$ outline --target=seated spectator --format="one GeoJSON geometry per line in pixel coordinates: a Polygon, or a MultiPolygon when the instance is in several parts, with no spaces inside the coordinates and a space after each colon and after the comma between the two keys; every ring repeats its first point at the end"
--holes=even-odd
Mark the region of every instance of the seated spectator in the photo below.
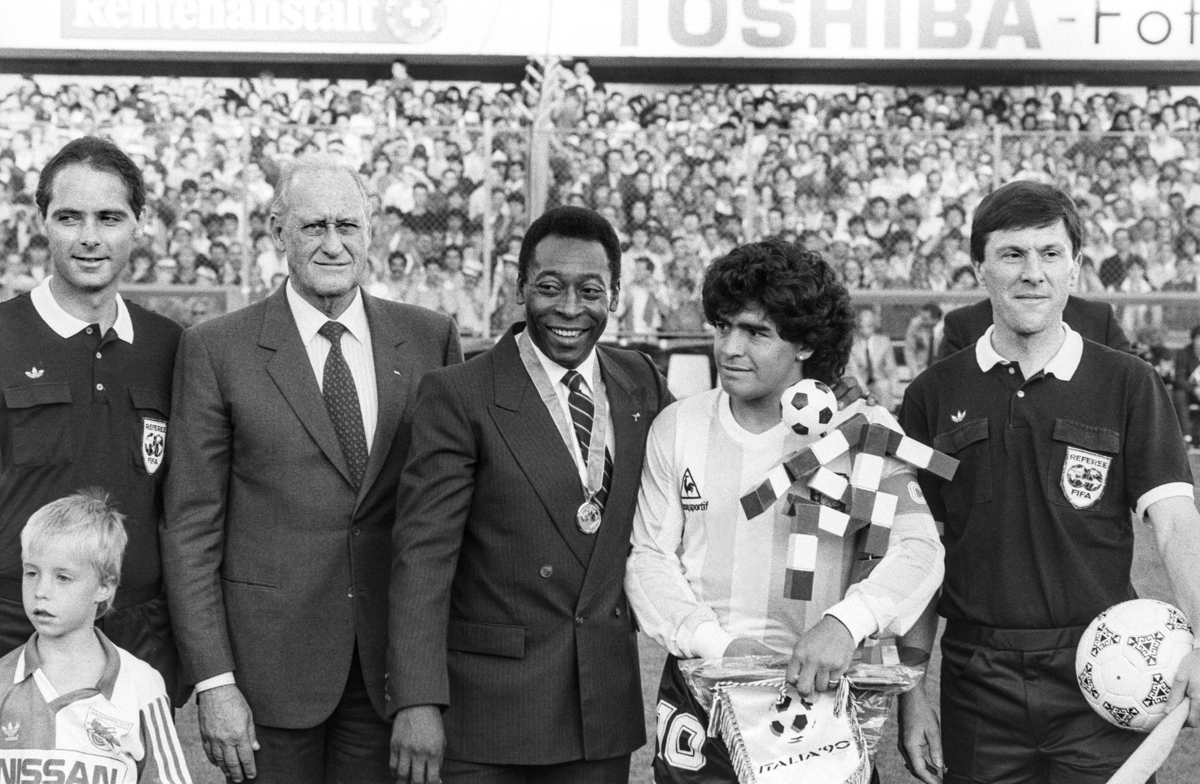
{"type": "Polygon", "coordinates": [[[856,315],[856,328],[847,368],[847,372],[853,375],[861,387],[874,395],[878,405],[891,411],[899,402],[896,397],[898,374],[891,338],[878,332],[878,312],[871,308],[860,308],[856,315]]]}
{"type": "Polygon", "coordinates": [[[973,267],[969,266],[965,266],[953,271],[951,283],[951,290],[972,290],[978,288],[978,281],[973,267]]]}
{"type": "Polygon", "coordinates": [[[705,332],[706,322],[694,279],[675,268],[668,276],[661,328],[662,332],[668,334],[693,334],[705,332]]]}
{"type": "Polygon", "coordinates": [[[1200,451],[1200,410],[1193,412],[1191,406],[1200,406],[1200,323],[1190,329],[1190,341],[1188,345],[1177,350],[1175,357],[1172,394],[1178,418],[1190,452],[1200,451]]]}
{"type": "Polygon", "coordinates": [[[154,256],[148,248],[139,248],[132,251],[130,258],[130,263],[127,269],[127,281],[134,284],[146,284],[153,283],[155,279],[154,264],[154,256]]]}
{"type": "Polygon", "coordinates": [[[910,379],[914,378],[922,372],[934,361],[939,340],[937,333],[942,317],[942,311],[938,303],[930,302],[921,306],[910,321],[906,330],[903,352],[910,379]]]}
{"type": "Polygon", "coordinates": [[[622,290],[617,314],[622,332],[639,335],[654,334],[661,325],[663,313],[667,306],[666,298],[659,283],[654,278],[654,263],[648,256],[634,257],[633,269],[634,273],[627,287],[622,290]]]}
{"type": "Polygon", "coordinates": [[[1129,228],[1119,227],[1111,234],[1115,253],[1102,261],[1098,270],[1100,280],[1107,291],[1119,291],[1126,278],[1127,273],[1130,267],[1136,264],[1144,267],[1145,260],[1133,252],[1129,228]]]}

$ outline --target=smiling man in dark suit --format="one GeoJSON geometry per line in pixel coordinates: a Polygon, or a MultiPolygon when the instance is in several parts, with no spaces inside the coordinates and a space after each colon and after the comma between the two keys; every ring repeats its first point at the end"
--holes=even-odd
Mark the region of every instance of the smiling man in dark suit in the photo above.
{"type": "Polygon", "coordinates": [[[369,246],[369,199],[358,176],[329,157],[312,156],[296,161],[284,176],[270,218],[271,237],[287,258],[290,278],[265,301],[185,331],[177,359],[171,431],[175,471],[168,485],[163,551],[169,599],[186,671],[197,684],[201,738],[209,759],[234,781],[390,783],[388,760],[390,728],[384,717],[388,558],[398,476],[407,452],[413,414],[409,402],[423,372],[462,360],[456,328],[449,318],[416,307],[378,300],[359,289],[369,246]]]}
{"type": "Polygon", "coordinates": [[[527,231],[519,256],[518,288],[527,321],[514,325],[492,349],[463,365],[427,374],[418,390],[412,447],[399,492],[390,602],[389,697],[395,716],[392,740],[393,768],[401,782],[487,782],[623,784],[628,780],[630,753],[644,742],[637,640],[622,582],[646,438],[651,420],[671,399],[663,378],[644,354],[595,345],[619,299],[620,248],[612,225],[591,210],[564,206],[545,213],[527,231]]]}

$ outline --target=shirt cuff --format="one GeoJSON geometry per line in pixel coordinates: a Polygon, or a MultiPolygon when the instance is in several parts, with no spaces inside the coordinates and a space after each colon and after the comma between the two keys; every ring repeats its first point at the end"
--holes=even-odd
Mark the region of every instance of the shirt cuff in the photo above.
{"type": "Polygon", "coordinates": [[[1157,501],[1172,497],[1186,497],[1194,500],[1194,489],[1192,484],[1181,482],[1176,482],[1158,486],[1145,493],[1138,499],[1135,510],[1136,517],[1140,519],[1144,516],[1148,508],[1157,501]]]}
{"type": "Polygon", "coordinates": [[[860,645],[867,637],[876,632],[878,627],[875,617],[863,599],[857,595],[851,595],[826,610],[822,617],[829,616],[842,623],[851,634],[853,638],[855,646],[860,645]]]}
{"type": "Polygon", "coordinates": [[[197,693],[203,692],[209,690],[222,686],[231,685],[235,685],[236,683],[233,672],[227,672],[203,680],[197,683],[194,687],[197,693]]]}
{"type": "Polygon", "coordinates": [[[706,621],[698,626],[693,632],[687,646],[698,658],[721,658],[728,647],[736,638],[725,630],[716,622],[706,621]]]}

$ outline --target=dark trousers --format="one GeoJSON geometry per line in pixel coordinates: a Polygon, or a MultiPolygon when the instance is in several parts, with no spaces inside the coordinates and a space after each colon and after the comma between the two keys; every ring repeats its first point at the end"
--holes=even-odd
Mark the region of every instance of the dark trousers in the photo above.
{"type": "Polygon", "coordinates": [[[290,729],[255,724],[256,737],[261,747],[255,754],[257,774],[253,784],[395,784],[389,766],[390,724],[379,717],[370,702],[357,651],[355,650],[344,693],[332,714],[321,724],[312,728],[290,729]]]}
{"type": "Polygon", "coordinates": [[[582,760],[550,765],[492,765],[445,759],[442,770],[443,784],[629,784],[630,754],[608,759],[591,761],[582,760]]]}
{"type": "Polygon", "coordinates": [[[1076,646],[1083,629],[1017,630],[993,629],[950,621],[942,641],[941,722],[947,784],[1101,784],[1107,781],[1146,736],[1113,726],[1096,714],[1081,695],[1074,669],[1076,646]]]}

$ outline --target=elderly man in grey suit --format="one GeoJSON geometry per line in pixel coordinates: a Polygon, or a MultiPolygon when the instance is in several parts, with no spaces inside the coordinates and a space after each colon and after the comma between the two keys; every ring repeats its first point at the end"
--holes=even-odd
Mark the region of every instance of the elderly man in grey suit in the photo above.
{"type": "Polygon", "coordinates": [[[197,685],[202,742],[210,760],[234,781],[256,777],[257,782],[389,782],[388,753],[390,726],[384,719],[389,554],[398,476],[408,451],[412,416],[410,401],[424,372],[462,360],[456,328],[451,319],[419,308],[375,299],[358,286],[368,264],[370,202],[359,177],[331,158],[314,155],[297,161],[285,174],[269,220],[275,245],[286,254],[290,276],[286,284],[263,302],[187,330],[179,346],[173,401],[172,480],[168,485],[163,559],[170,606],[186,672],[197,685]]]}

